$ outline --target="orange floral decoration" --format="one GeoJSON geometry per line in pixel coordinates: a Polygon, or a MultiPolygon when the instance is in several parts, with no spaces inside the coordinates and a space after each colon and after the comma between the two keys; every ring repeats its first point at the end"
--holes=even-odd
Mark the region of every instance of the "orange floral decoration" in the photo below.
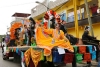
{"type": "Polygon", "coordinates": [[[10,29],[10,39],[15,39],[14,32],[15,34],[15,29],[20,28],[22,26],[23,26],[21,22],[17,22],[13,23],[10,29]]]}

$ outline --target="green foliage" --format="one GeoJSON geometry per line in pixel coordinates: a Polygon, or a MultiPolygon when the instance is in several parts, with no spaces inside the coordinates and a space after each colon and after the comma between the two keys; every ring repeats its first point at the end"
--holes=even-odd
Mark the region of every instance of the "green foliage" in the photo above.
{"type": "Polygon", "coordinates": [[[5,35],[0,35],[0,43],[2,41],[2,37],[5,37],[5,35]]]}

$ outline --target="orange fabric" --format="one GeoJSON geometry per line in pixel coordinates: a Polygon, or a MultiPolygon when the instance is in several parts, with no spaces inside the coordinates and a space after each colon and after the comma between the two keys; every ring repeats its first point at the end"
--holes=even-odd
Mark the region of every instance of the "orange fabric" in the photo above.
{"type": "Polygon", "coordinates": [[[35,67],[37,67],[39,60],[40,62],[41,56],[41,52],[34,50],[31,48],[31,56],[32,60],[34,63],[35,67]]]}
{"type": "Polygon", "coordinates": [[[34,63],[35,67],[37,67],[39,60],[40,62],[41,56],[41,52],[34,50],[32,49],[34,48],[30,48],[24,53],[26,66],[28,67],[30,61],[30,57],[34,63]]]}
{"type": "Polygon", "coordinates": [[[60,30],[60,34],[58,35],[56,30],[55,29],[56,32],[54,32],[54,29],[45,29],[43,33],[42,28],[40,27],[38,27],[36,33],[36,38],[37,46],[41,47],[39,48],[44,48],[44,55],[47,56],[51,54],[51,49],[56,46],[67,49],[72,52],[74,52],[73,47],[73,45],[72,47],[69,41],[66,42],[64,38],[65,37],[63,32],[60,30]],[[44,32],[50,34],[54,37],[46,36],[44,34],[44,32]],[[53,40],[55,40],[54,44],[53,42],[52,44],[53,40]],[[56,36],[57,37],[54,36],[55,34],[56,36]]]}
{"type": "Polygon", "coordinates": [[[15,37],[14,33],[11,33],[10,35],[10,39],[15,39],[15,37]]]}
{"type": "Polygon", "coordinates": [[[31,53],[31,51],[30,53],[31,49],[29,49],[24,53],[26,66],[28,67],[30,61],[31,55],[30,57],[31,53]]]}

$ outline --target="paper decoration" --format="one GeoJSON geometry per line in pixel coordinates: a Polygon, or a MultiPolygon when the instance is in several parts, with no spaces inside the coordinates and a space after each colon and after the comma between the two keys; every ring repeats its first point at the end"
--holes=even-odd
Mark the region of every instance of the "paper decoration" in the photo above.
{"type": "Polygon", "coordinates": [[[56,48],[58,49],[58,53],[61,54],[65,54],[65,50],[62,48],[56,48]]]}
{"type": "Polygon", "coordinates": [[[94,51],[90,54],[92,55],[92,60],[95,60],[96,58],[96,51],[94,51]]]}
{"type": "Polygon", "coordinates": [[[76,61],[77,63],[81,63],[83,58],[82,56],[84,55],[82,54],[77,53],[76,55],[75,53],[76,61]]]}
{"type": "Polygon", "coordinates": [[[14,51],[13,47],[11,51],[14,52],[14,51]]]}
{"type": "Polygon", "coordinates": [[[22,51],[18,50],[18,55],[21,56],[21,52],[22,51]]]}
{"type": "Polygon", "coordinates": [[[72,53],[66,53],[64,59],[64,61],[65,65],[67,63],[72,63],[73,62],[74,54],[72,53]]]}
{"type": "Polygon", "coordinates": [[[93,47],[94,46],[91,45],[87,46],[87,49],[89,53],[92,53],[93,51],[93,47]]]}
{"type": "Polygon", "coordinates": [[[14,48],[14,52],[16,52],[16,48],[14,48]]]}
{"type": "Polygon", "coordinates": [[[44,61],[44,54],[41,50],[41,61],[44,61]]]}
{"type": "Polygon", "coordinates": [[[84,56],[84,61],[85,61],[88,62],[86,61],[90,62],[91,60],[91,54],[89,53],[85,53],[84,56]]]}
{"type": "Polygon", "coordinates": [[[21,58],[23,58],[24,54],[25,53],[21,52],[21,58]]]}
{"type": "Polygon", "coordinates": [[[46,60],[50,62],[52,62],[52,54],[48,56],[46,56],[46,60]]]}
{"type": "Polygon", "coordinates": [[[57,50],[54,50],[53,53],[53,62],[56,63],[61,63],[62,61],[62,59],[63,55],[60,55],[57,50]]]}
{"type": "Polygon", "coordinates": [[[79,53],[83,54],[86,53],[86,46],[79,46],[79,53]]]}
{"type": "Polygon", "coordinates": [[[97,51],[96,46],[93,46],[93,48],[94,50],[92,51],[97,51]]]}
{"type": "Polygon", "coordinates": [[[74,53],[77,53],[78,51],[78,47],[76,46],[74,46],[74,53]]]}
{"type": "Polygon", "coordinates": [[[16,48],[16,52],[18,55],[18,48],[16,48]]]}

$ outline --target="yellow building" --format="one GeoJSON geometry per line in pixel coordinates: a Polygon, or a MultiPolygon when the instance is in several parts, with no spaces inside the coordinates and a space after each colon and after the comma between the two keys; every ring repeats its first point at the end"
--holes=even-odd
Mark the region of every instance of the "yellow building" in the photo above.
{"type": "MultiPolygon", "coordinates": [[[[74,15],[74,9],[73,0],[57,0],[53,2],[51,0],[49,3],[49,8],[55,11],[60,15],[61,15],[61,19],[67,22],[66,27],[66,28],[68,32],[69,33],[75,36],[76,36],[75,30],[74,15]]],[[[79,38],[81,38],[84,31],[84,27],[87,25],[89,25],[87,16],[85,4],[84,0],[77,0],[77,14],[78,22],[79,28],[78,26],[79,34],[79,38]]],[[[47,4],[47,0],[46,0],[41,4],[37,5],[36,7],[31,10],[31,13],[33,18],[39,20],[40,18],[41,20],[47,10],[46,8],[48,7],[43,6],[43,4],[46,5],[47,4]]],[[[92,18],[92,24],[93,28],[94,36],[97,36],[97,39],[100,39],[100,34],[99,36],[100,32],[100,26],[99,28],[100,24],[100,18],[99,20],[100,16],[100,15],[98,15],[90,18],[92,18]]],[[[87,0],[90,7],[91,6],[94,4],[98,5],[100,8],[100,0],[87,0]]],[[[90,10],[90,12],[91,17],[92,15],[90,10]]]]}

